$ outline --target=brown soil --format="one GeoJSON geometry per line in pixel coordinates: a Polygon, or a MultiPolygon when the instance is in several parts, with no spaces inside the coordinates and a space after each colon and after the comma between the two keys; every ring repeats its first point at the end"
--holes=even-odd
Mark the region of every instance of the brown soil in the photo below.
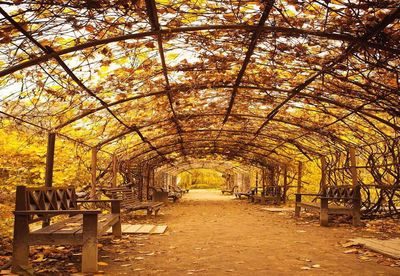
{"type": "Polygon", "coordinates": [[[235,200],[232,196],[221,196],[218,191],[192,190],[179,202],[168,206],[157,219],[152,219],[153,223],[168,225],[168,231],[162,235],[135,235],[115,241],[111,244],[105,243],[101,251],[101,261],[109,265],[101,267],[107,275],[186,275],[190,274],[205,275],[291,275],[295,274],[322,275],[400,275],[400,268],[388,266],[395,261],[361,250],[350,255],[343,252],[350,249],[340,245],[352,237],[377,235],[360,228],[354,228],[347,224],[326,228],[318,226],[318,220],[307,217],[299,220],[293,219],[293,212],[281,213],[272,213],[265,210],[265,206],[251,204],[246,201],[235,200]]]}

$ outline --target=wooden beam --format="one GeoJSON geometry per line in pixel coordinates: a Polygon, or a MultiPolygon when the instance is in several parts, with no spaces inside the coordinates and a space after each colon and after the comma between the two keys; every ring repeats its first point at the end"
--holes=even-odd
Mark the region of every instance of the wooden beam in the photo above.
{"type": "Polygon", "coordinates": [[[268,2],[264,4],[265,6],[264,10],[258,23],[257,27],[254,31],[251,38],[246,55],[236,79],[230,99],[226,114],[223,121],[223,125],[228,121],[230,114],[234,104],[235,98],[237,94],[238,88],[241,82],[251,58],[254,52],[258,39],[262,32],[265,23],[273,7],[275,0],[268,0],[268,2]]]}
{"type": "Polygon", "coordinates": [[[47,153],[46,154],[46,162],[45,181],[45,186],[48,187],[52,187],[53,181],[54,162],[55,148],[55,144],[56,134],[51,132],[52,133],[48,133],[47,153]]]}
{"type": "Polygon", "coordinates": [[[399,7],[391,13],[386,16],[377,24],[373,27],[368,29],[364,34],[365,35],[360,36],[360,41],[350,43],[348,47],[338,56],[335,59],[331,60],[324,64],[322,64],[322,69],[308,78],[302,83],[293,88],[289,94],[286,99],[279,103],[266,117],[266,119],[256,132],[254,137],[257,137],[265,126],[272,120],[281,109],[285,105],[293,98],[306,88],[318,78],[324,74],[329,72],[333,70],[334,66],[342,62],[349,56],[356,51],[366,42],[377,34],[384,30],[387,26],[397,19],[400,14],[400,7],[399,7]]]}

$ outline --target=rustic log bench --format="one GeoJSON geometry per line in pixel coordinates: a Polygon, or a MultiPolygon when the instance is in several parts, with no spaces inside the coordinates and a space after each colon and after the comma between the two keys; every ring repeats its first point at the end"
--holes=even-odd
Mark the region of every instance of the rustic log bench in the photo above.
{"type": "Polygon", "coordinates": [[[117,187],[115,188],[102,188],[103,193],[109,197],[115,199],[121,199],[121,208],[127,212],[130,212],[140,210],[146,210],[149,217],[153,212],[156,217],[161,207],[165,204],[162,202],[143,202],[138,200],[134,194],[131,189],[123,187],[117,187]]]}
{"type": "Polygon", "coordinates": [[[258,194],[254,193],[249,197],[249,201],[255,203],[268,204],[266,203],[280,204],[282,201],[282,187],[280,186],[266,186],[264,192],[261,193],[261,195],[256,195],[258,194]]]}
{"type": "Polygon", "coordinates": [[[120,200],[86,200],[78,201],[73,187],[65,187],[61,188],[49,187],[29,188],[25,186],[18,186],[16,192],[16,199],[13,248],[12,271],[16,273],[20,272],[23,268],[28,266],[29,248],[30,245],[82,245],[82,272],[87,273],[93,273],[98,271],[98,253],[97,242],[99,237],[103,234],[111,227],[114,236],[121,237],[120,208],[120,200]],[[107,214],[102,214],[101,210],[78,210],[78,202],[111,202],[111,213],[107,214]],[[52,217],[61,215],[68,215],[70,217],[44,227],[40,229],[31,231],[29,225],[35,222],[45,221],[49,222],[52,217]]]}
{"type": "Polygon", "coordinates": [[[234,186],[230,189],[231,190],[225,189],[221,190],[221,192],[224,196],[224,194],[228,194],[233,195],[238,188],[238,186],[236,185],[234,186]]]}
{"type": "Polygon", "coordinates": [[[354,227],[360,225],[360,208],[361,204],[360,193],[360,186],[352,187],[354,186],[332,186],[326,188],[324,192],[317,194],[296,193],[295,213],[295,217],[300,217],[301,208],[311,211],[319,212],[320,216],[320,226],[329,226],[329,215],[334,215],[338,214],[351,216],[354,227]],[[302,202],[302,196],[310,196],[314,197],[314,200],[310,202],[302,202]]]}

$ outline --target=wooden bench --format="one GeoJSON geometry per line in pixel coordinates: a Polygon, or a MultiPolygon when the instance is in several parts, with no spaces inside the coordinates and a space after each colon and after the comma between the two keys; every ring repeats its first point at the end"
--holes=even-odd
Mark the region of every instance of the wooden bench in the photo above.
{"type": "Polygon", "coordinates": [[[235,197],[239,199],[242,199],[242,197],[246,197],[248,199],[255,194],[256,190],[256,188],[252,188],[254,189],[250,189],[246,192],[235,192],[235,197]]]}
{"type": "Polygon", "coordinates": [[[34,245],[82,245],[82,273],[93,273],[98,271],[98,253],[97,242],[99,237],[103,234],[111,227],[114,236],[121,237],[120,208],[120,200],[86,200],[78,201],[73,187],[66,187],[60,188],[50,187],[28,188],[25,186],[18,186],[16,192],[16,203],[15,212],[12,266],[12,271],[15,273],[21,272],[21,268],[29,266],[29,246],[34,245]],[[102,214],[101,210],[79,210],[78,205],[79,202],[111,202],[111,213],[107,214],[102,214]],[[48,222],[53,216],[68,215],[70,217],[44,227],[40,229],[31,231],[29,225],[35,222],[48,222]]]}
{"type": "Polygon", "coordinates": [[[238,186],[236,185],[234,186],[230,189],[231,190],[225,189],[221,190],[221,192],[224,196],[224,194],[228,194],[233,195],[238,188],[238,186]]]}
{"type": "Polygon", "coordinates": [[[130,212],[140,210],[146,210],[149,217],[154,211],[154,215],[157,216],[158,212],[164,204],[163,202],[142,202],[137,199],[131,189],[123,187],[117,187],[115,188],[102,188],[103,193],[109,197],[115,199],[121,200],[121,208],[127,212],[130,212]]]}
{"type": "Polygon", "coordinates": [[[301,208],[311,211],[315,211],[320,213],[320,226],[328,226],[329,222],[329,215],[339,214],[342,215],[348,215],[352,217],[353,226],[360,226],[360,206],[361,208],[360,186],[352,187],[354,186],[330,186],[325,189],[325,191],[319,194],[308,194],[300,193],[296,194],[295,213],[295,217],[300,217],[301,208]],[[310,196],[314,197],[314,200],[310,202],[302,202],[302,196],[310,196]]]}
{"type": "Polygon", "coordinates": [[[182,198],[183,194],[183,191],[180,189],[178,189],[174,186],[169,186],[169,192],[168,190],[169,194],[168,197],[174,201],[172,202],[175,202],[181,198],[182,198]]]}
{"type": "Polygon", "coordinates": [[[249,201],[255,203],[268,204],[266,203],[280,204],[282,201],[282,187],[280,186],[267,186],[261,194],[262,195],[258,195],[254,192],[249,198],[249,201]]]}

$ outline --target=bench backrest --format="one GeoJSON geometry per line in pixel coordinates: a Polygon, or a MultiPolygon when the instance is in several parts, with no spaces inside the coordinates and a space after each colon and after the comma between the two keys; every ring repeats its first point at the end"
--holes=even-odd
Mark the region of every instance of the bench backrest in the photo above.
{"type": "MultiPolygon", "coordinates": [[[[34,188],[23,186],[17,186],[16,195],[16,203],[15,210],[18,211],[49,210],[73,210],[78,209],[77,202],[77,198],[74,187],[34,187],[34,188]]],[[[44,220],[51,216],[29,216],[28,223],[31,223],[44,220]]]]}
{"type": "Polygon", "coordinates": [[[326,187],[324,195],[329,198],[330,201],[340,203],[352,203],[356,198],[358,194],[358,192],[357,191],[361,188],[358,186],[356,187],[347,185],[345,186],[330,186],[326,187]]]}
{"type": "Polygon", "coordinates": [[[134,203],[140,202],[139,200],[132,191],[131,189],[122,187],[120,188],[115,188],[103,189],[107,192],[106,195],[107,195],[114,199],[118,199],[122,200],[121,202],[121,206],[122,208],[126,206],[128,206],[134,203]]]}
{"type": "Polygon", "coordinates": [[[282,187],[280,186],[269,186],[265,187],[265,195],[268,196],[281,196],[282,192],[282,187]]]}

